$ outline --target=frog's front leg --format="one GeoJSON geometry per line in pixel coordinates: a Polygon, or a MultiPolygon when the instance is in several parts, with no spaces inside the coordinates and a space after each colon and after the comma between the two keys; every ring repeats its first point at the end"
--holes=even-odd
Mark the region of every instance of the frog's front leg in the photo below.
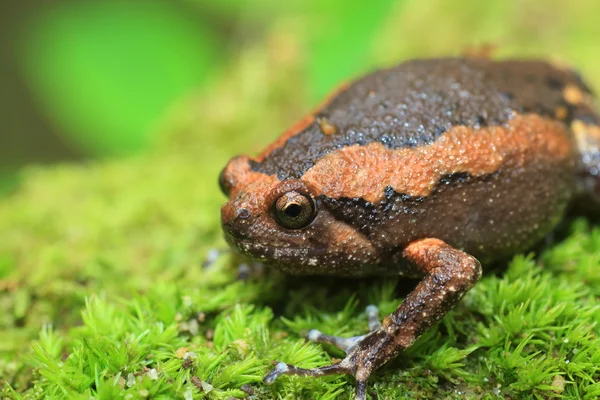
{"type": "MultiPolygon", "coordinates": [[[[408,245],[403,252],[403,256],[418,267],[426,276],[391,315],[385,318],[382,325],[363,336],[343,340],[327,336],[325,341],[346,349],[347,355],[342,361],[328,366],[312,369],[305,369],[281,363],[265,376],[264,382],[271,385],[280,375],[319,376],[340,373],[352,374],[356,380],[356,400],[366,400],[366,383],[373,370],[392,359],[400,352],[410,347],[422,333],[440,320],[462,297],[477,282],[481,275],[481,265],[475,258],[437,239],[428,238],[415,241],[408,245]]],[[[317,332],[316,336],[323,335],[317,332]]]]}

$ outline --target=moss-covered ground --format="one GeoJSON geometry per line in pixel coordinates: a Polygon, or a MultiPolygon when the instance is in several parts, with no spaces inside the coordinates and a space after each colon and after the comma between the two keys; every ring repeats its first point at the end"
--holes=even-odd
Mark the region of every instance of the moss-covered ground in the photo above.
{"type": "MultiPolygon", "coordinates": [[[[237,152],[256,152],[310,107],[301,31],[311,25],[300,17],[274,21],[260,44],[243,49],[209,91],[191,97],[175,107],[152,151],[133,158],[26,169],[16,190],[0,201],[0,398],[139,399],[215,399],[248,398],[323,399],[350,398],[354,381],[342,375],[313,380],[285,376],[268,388],[260,382],[275,359],[307,367],[323,365],[342,355],[333,349],[305,342],[300,333],[314,327],[331,334],[352,335],[366,332],[365,305],[376,303],[384,314],[392,311],[413,282],[345,281],[316,278],[290,279],[273,271],[239,280],[238,261],[226,252],[208,264],[213,249],[225,249],[219,229],[219,205],[224,201],[215,179],[227,159],[237,152]]],[[[369,391],[380,399],[472,398],[477,399],[597,399],[600,392],[600,229],[583,218],[567,223],[560,238],[537,255],[518,255],[499,273],[486,275],[453,311],[396,360],[373,375],[369,391]]],[[[599,35],[596,15],[586,6],[565,7],[566,1],[550,1],[535,10],[549,15],[536,16],[537,26],[517,12],[531,2],[510,8],[449,7],[452,2],[407,2],[392,14],[373,45],[372,65],[385,65],[410,56],[456,53],[475,42],[500,40],[499,56],[538,54],[567,59],[582,67],[597,88],[600,81],[600,60],[589,51],[599,35]]]]}

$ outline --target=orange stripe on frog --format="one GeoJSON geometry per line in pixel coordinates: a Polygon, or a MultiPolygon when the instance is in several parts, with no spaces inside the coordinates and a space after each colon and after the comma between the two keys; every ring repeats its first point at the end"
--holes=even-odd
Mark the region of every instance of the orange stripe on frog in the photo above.
{"type": "Polygon", "coordinates": [[[318,106],[303,118],[294,124],[287,130],[275,141],[271,144],[257,156],[253,159],[258,162],[262,162],[266,158],[276,149],[283,147],[290,138],[303,132],[314,123],[316,118],[315,115],[319,113],[324,108],[335,98],[341,93],[347,89],[350,85],[349,83],[344,83],[335,90],[318,106]]]}

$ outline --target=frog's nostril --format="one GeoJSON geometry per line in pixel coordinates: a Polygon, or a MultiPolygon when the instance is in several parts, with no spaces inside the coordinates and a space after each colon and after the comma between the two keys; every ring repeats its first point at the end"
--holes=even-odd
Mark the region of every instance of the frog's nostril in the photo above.
{"type": "Polygon", "coordinates": [[[250,217],[250,211],[244,208],[239,208],[241,209],[238,209],[236,214],[237,218],[242,219],[242,220],[247,219],[250,217]]]}
{"type": "Polygon", "coordinates": [[[247,219],[250,218],[251,214],[249,210],[245,208],[237,208],[229,203],[222,208],[222,228],[227,235],[238,240],[243,240],[248,238],[247,229],[247,219]]]}

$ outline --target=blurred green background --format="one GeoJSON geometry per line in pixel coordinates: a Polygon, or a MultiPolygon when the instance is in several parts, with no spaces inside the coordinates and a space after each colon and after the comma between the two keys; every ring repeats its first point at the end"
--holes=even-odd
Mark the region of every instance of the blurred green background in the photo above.
{"type": "Polygon", "coordinates": [[[68,159],[129,155],[147,149],[155,140],[161,121],[177,101],[191,94],[199,94],[227,71],[227,66],[244,49],[267,39],[274,18],[293,20],[296,15],[308,16],[315,22],[311,28],[296,33],[306,34],[311,86],[307,91],[314,98],[323,94],[339,79],[360,70],[369,64],[367,51],[373,35],[389,13],[394,2],[389,0],[377,2],[366,8],[359,3],[306,1],[281,2],[268,0],[257,2],[239,0],[99,1],[34,1],[4,3],[0,21],[4,40],[0,49],[2,85],[1,104],[4,120],[0,143],[1,174],[5,185],[14,181],[9,174],[27,163],[52,162],[68,159]]]}
{"type": "MultiPolygon", "coordinates": [[[[481,2],[449,1],[382,0],[371,2],[332,0],[251,1],[239,0],[52,1],[30,0],[26,2],[8,1],[0,5],[0,77],[1,81],[0,104],[4,121],[0,137],[0,186],[6,189],[16,182],[14,172],[25,164],[135,154],[152,146],[169,114],[184,99],[195,96],[202,97],[215,88],[212,83],[225,80],[232,67],[247,50],[269,43],[278,60],[302,69],[303,91],[299,94],[297,117],[339,82],[380,65],[391,64],[409,57],[422,56],[457,55],[473,47],[493,45],[497,56],[534,56],[554,59],[574,65],[597,86],[600,80],[599,3],[595,0],[571,2],[559,0],[541,1],[522,0],[481,2]]],[[[277,66],[257,63],[254,73],[258,80],[277,66]]],[[[282,126],[274,126],[273,132],[265,132],[265,143],[278,134],[282,126]]]]}
{"type": "MultiPolygon", "coordinates": [[[[600,0],[428,0],[384,0],[367,2],[350,0],[138,0],[4,0],[0,2],[0,280],[0,395],[18,399],[69,393],[72,398],[115,398],[110,391],[143,399],[136,386],[123,389],[114,385],[123,371],[142,371],[155,356],[161,379],[146,379],[144,386],[173,397],[194,389],[175,350],[188,346],[206,357],[204,364],[214,367],[225,353],[212,351],[212,341],[202,334],[187,335],[187,325],[199,312],[206,313],[201,332],[226,324],[232,312],[243,312],[270,339],[264,347],[261,333],[243,334],[251,323],[238,317],[236,326],[255,356],[237,352],[234,338],[220,369],[195,373],[215,384],[214,398],[225,400],[249,380],[244,365],[253,370],[250,382],[259,382],[273,359],[305,363],[308,350],[315,366],[329,359],[322,346],[305,346],[298,334],[298,323],[338,335],[363,333],[364,322],[358,309],[340,312],[351,299],[378,304],[388,313],[400,302],[382,287],[374,301],[369,284],[358,290],[309,285],[288,291],[277,276],[242,284],[236,277],[235,260],[225,256],[211,269],[200,268],[211,248],[223,248],[218,211],[224,200],[216,182],[219,171],[234,154],[258,152],[313,107],[343,80],[414,57],[456,56],[481,48],[494,48],[493,57],[539,57],[575,67],[596,91],[600,88],[600,0]],[[174,334],[165,346],[162,337],[145,334],[159,325],[174,334]],[[136,348],[123,354],[132,335],[136,348]],[[294,324],[286,327],[279,313],[294,324]]],[[[500,398],[554,398],[553,379],[562,374],[568,379],[564,398],[598,398],[598,351],[597,301],[600,285],[600,233],[581,222],[568,241],[532,261],[519,257],[504,277],[486,276],[445,322],[434,328],[412,353],[401,357],[406,369],[389,369],[376,379],[382,398],[403,398],[409,390],[426,398],[441,398],[455,387],[431,383],[461,375],[467,388],[483,396],[495,389],[500,398]],[[597,358],[576,363],[569,354],[587,355],[586,346],[597,358]],[[487,337],[478,353],[468,357],[470,345],[487,337]],[[565,315],[557,319],[548,309],[563,310],[565,315]],[[533,265],[544,264],[544,274],[533,265]]],[[[289,380],[274,389],[255,384],[260,400],[287,393],[289,398],[335,398],[336,393],[352,393],[352,382],[336,376],[330,380],[289,380]]]]}

